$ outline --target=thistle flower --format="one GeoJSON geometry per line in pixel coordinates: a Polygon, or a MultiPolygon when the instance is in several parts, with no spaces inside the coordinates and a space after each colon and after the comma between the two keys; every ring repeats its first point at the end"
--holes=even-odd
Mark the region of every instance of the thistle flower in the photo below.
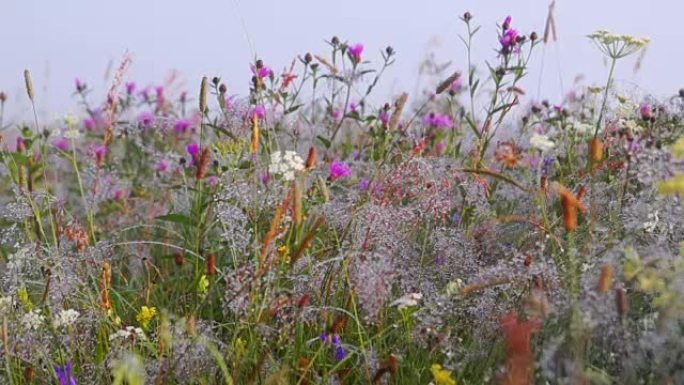
{"type": "Polygon", "coordinates": [[[361,43],[357,43],[357,44],[348,47],[348,52],[349,56],[354,63],[357,64],[361,61],[361,57],[364,49],[364,47],[361,43]]]}
{"type": "Polygon", "coordinates": [[[136,317],[136,319],[139,323],[141,325],[142,329],[146,329],[152,319],[154,319],[157,313],[156,307],[142,306],[136,317]]]}
{"type": "Polygon", "coordinates": [[[125,84],[126,92],[129,96],[133,94],[135,92],[136,86],[135,82],[126,82],[125,84]]]}
{"type": "Polygon", "coordinates": [[[518,33],[516,29],[510,28],[511,17],[509,15],[503,25],[504,32],[503,33],[499,40],[501,47],[501,53],[506,54],[510,53],[517,44],[518,33]]]}
{"type": "Polygon", "coordinates": [[[422,118],[422,123],[428,126],[436,128],[446,128],[444,129],[452,128],[454,124],[451,116],[444,114],[440,114],[431,112],[422,118]]]}
{"type": "Polygon", "coordinates": [[[98,145],[94,148],[93,152],[95,156],[97,164],[101,165],[106,155],[107,150],[105,145],[98,145]]]}
{"type": "Polygon", "coordinates": [[[59,150],[63,151],[65,152],[69,150],[69,140],[63,137],[61,137],[56,139],[52,142],[53,146],[59,150]]]}
{"type": "Polygon", "coordinates": [[[140,113],[137,118],[138,123],[142,125],[145,128],[149,128],[154,124],[155,120],[156,119],[154,114],[148,111],[147,111],[140,113]]]}
{"type": "Polygon", "coordinates": [[[200,151],[200,148],[198,144],[194,142],[191,142],[193,143],[189,143],[186,147],[186,152],[194,158],[195,158],[199,155],[200,151]]]}
{"type": "Polygon", "coordinates": [[[54,366],[54,370],[59,382],[59,385],[77,385],[76,381],[72,373],[72,364],[69,360],[64,366],[54,366]]]}
{"type": "Polygon", "coordinates": [[[642,119],[646,121],[650,120],[653,116],[651,109],[647,104],[641,104],[639,111],[642,119]]]}
{"type": "Polygon", "coordinates": [[[168,163],[163,159],[157,163],[156,170],[159,172],[163,172],[167,170],[168,168],[168,163]]]}
{"type": "Polygon", "coordinates": [[[329,170],[329,176],[330,180],[334,182],[339,179],[347,178],[347,177],[351,176],[351,170],[347,164],[337,160],[334,160],[331,164],[329,170]]]}
{"type": "Polygon", "coordinates": [[[262,105],[256,105],[253,110],[252,112],[252,116],[257,118],[262,119],[265,117],[265,107],[262,105]]]}

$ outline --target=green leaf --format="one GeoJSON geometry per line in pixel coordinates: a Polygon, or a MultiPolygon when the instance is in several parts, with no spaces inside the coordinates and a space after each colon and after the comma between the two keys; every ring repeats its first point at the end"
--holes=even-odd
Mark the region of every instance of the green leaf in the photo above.
{"type": "Polygon", "coordinates": [[[189,217],[185,215],[178,213],[173,213],[169,214],[157,217],[156,219],[159,220],[176,223],[189,226],[194,224],[194,221],[189,217]]]}
{"type": "Polygon", "coordinates": [[[327,139],[319,135],[316,138],[324,145],[325,145],[326,148],[330,148],[331,144],[330,140],[327,139]]]}
{"type": "Polygon", "coordinates": [[[296,105],[291,107],[287,109],[284,113],[286,115],[291,113],[294,112],[300,108],[303,104],[298,104],[296,105]]]}

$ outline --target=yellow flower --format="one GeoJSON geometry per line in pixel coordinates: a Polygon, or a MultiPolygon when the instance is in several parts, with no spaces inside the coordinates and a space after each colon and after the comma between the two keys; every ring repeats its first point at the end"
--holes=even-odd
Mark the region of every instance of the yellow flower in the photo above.
{"type": "Polygon", "coordinates": [[[142,306],[140,311],[137,316],[136,319],[140,324],[143,329],[147,328],[150,321],[156,316],[157,312],[156,307],[152,307],[142,306]]]}
{"type": "Polygon", "coordinates": [[[677,174],[672,178],[658,183],[658,189],[661,194],[673,195],[680,194],[684,194],[684,173],[679,173],[681,174],[677,174]]]}
{"type": "Polygon", "coordinates": [[[202,296],[206,295],[210,283],[206,275],[202,275],[198,283],[197,290],[199,295],[202,296]]]}
{"type": "Polygon", "coordinates": [[[681,136],[675,143],[672,148],[672,152],[676,158],[684,158],[684,136],[681,136]]]}
{"type": "Polygon", "coordinates": [[[279,247],[278,246],[277,252],[281,260],[286,261],[284,262],[289,262],[290,258],[289,253],[289,249],[287,245],[283,245],[279,247]]]}
{"type": "Polygon", "coordinates": [[[28,290],[24,287],[20,287],[22,288],[18,289],[17,295],[24,308],[27,312],[31,312],[33,308],[33,305],[29,297],[28,290]]]}
{"type": "Polygon", "coordinates": [[[440,364],[433,364],[431,367],[431,371],[436,385],[456,385],[456,381],[451,377],[451,373],[447,370],[442,368],[440,364]]]}

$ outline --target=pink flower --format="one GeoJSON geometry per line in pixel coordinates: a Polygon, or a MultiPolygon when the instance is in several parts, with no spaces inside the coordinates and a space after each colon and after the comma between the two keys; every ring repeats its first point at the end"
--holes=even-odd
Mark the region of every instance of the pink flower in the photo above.
{"type": "Polygon", "coordinates": [[[265,79],[263,78],[271,77],[273,74],[272,70],[268,67],[262,64],[257,66],[251,65],[250,64],[250,68],[253,74],[260,79],[265,79]]]}
{"type": "Polygon", "coordinates": [[[133,82],[126,82],[125,86],[127,94],[131,96],[134,92],[136,88],[136,84],[133,82]]]}
{"type": "Polygon", "coordinates": [[[15,151],[21,153],[25,151],[26,147],[24,139],[21,137],[17,137],[15,151]]]}
{"type": "Polygon", "coordinates": [[[263,105],[258,105],[256,106],[255,106],[252,112],[253,114],[253,116],[255,116],[260,119],[264,118],[265,114],[265,109],[263,105]]]}
{"type": "Polygon", "coordinates": [[[62,151],[68,151],[69,147],[69,140],[63,137],[62,137],[55,139],[52,143],[54,147],[62,151]]]}
{"type": "Polygon", "coordinates": [[[106,147],[103,145],[98,145],[94,148],[93,152],[95,156],[96,160],[98,164],[102,163],[106,154],[106,147]]]}
{"type": "Polygon", "coordinates": [[[79,78],[75,78],[75,87],[77,91],[77,92],[81,93],[82,92],[86,89],[86,84],[82,82],[79,78]]]}
{"type": "Polygon", "coordinates": [[[112,200],[122,200],[124,196],[124,191],[121,189],[117,189],[113,191],[111,197],[112,200]]]}
{"type": "Polygon", "coordinates": [[[220,179],[216,176],[212,176],[214,175],[207,177],[207,183],[211,186],[215,186],[218,184],[219,180],[220,179]]]}
{"type": "Polygon", "coordinates": [[[92,118],[88,117],[83,120],[83,124],[86,129],[90,131],[91,131],[95,130],[97,125],[95,120],[92,118]]]}
{"type": "Polygon", "coordinates": [[[640,107],[640,113],[643,120],[648,120],[652,119],[653,115],[650,107],[646,104],[642,104],[640,107]]]}
{"type": "Polygon", "coordinates": [[[140,124],[145,128],[149,128],[154,124],[155,120],[155,115],[150,112],[146,111],[139,114],[137,119],[140,124]]]}
{"type": "Polygon", "coordinates": [[[387,126],[390,118],[388,112],[385,110],[383,110],[379,113],[378,118],[381,122],[383,126],[387,126]]]}
{"type": "Polygon", "coordinates": [[[163,172],[167,170],[168,168],[168,164],[165,160],[161,159],[157,164],[156,170],[159,172],[163,172]]]}
{"type": "Polygon", "coordinates": [[[335,160],[330,164],[329,175],[330,181],[334,181],[351,176],[351,170],[348,165],[343,162],[335,160]]]}
{"type": "Polygon", "coordinates": [[[445,114],[440,114],[430,113],[425,115],[422,120],[423,124],[433,127],[438,128],[453,128],[453,121],[450,116],[445,114]]]}
{"type": "Polygon", "coordinates": [[[199,155],[200,149],[199,145],[196,143],[192,142],[186,146],[186,150],[193,158],[199,155]]]}
{"type": "Polygon", "coordinates": [[[363,52],[364,48],[364,46],[360,43],[358,43],[348,48],[348,52],[350,57],[354,63],[359,63],[361,60],[361,56],[363,52]]]}
{"type": "Polygon", "coordinates": [[[181,134],[186,133],[192,122],[188,119],[182,118],[183,119],[178,119],[174,124],[173,128],[175,133],[177,134],[181,134]]]}

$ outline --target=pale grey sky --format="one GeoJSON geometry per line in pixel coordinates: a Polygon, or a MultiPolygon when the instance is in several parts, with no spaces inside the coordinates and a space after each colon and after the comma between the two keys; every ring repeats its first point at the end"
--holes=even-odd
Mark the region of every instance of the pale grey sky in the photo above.
{"type": "MultiPolygon", "coordinates": [[[[93,96],[105,94],[104,74],[110,62],[116,63],[127,49],[134,60],[126,78],[142,86],[162,83],[176,69],[192,94],[196,91],[202,75],[221,75],[232,93],[245,94],[250,76],[248,65],[255,53],[276,71],[285,68],[296,55],[307,52],[324,53],[328,49],[323,41],[335,35],[351,43],[360,42],[366,46],[364,57],[380,60],[379,50],[391,44],[397,52],[397,61],[380,85],[383,96],[405,90],[413,93],[419,63],[432,48],[440,60],[453,60],[455,68],[466,68],[465,51],[457,35],[465,32],[458,17],[468,10],[474,15],[474,23],[484,25],[476,40],[476,58],[494,60],[496,41],[495,25],[507,15],[513,16],[513,26],[523,33],[535,31],[542,35],[549,0],[349,0],[343,1],[313,0],[198,0],[190,1],[168,0],[0,0],[0,88],[9,94],[8,119],[18,119],[28,111],[29,105],[24,92],[22,73],[25,68],[32,70],[41,117],[48,118],[75,108],[76,100],[72,97],[74,78],[79,77],[95,89],[93,96]]],[[[636,82],[649,92],[661,97],[669,96],[683,86],[684,30],[679,26],[684,9],[684,2],[677,0],[556,0],[556,15],[559,43],[546,49],[542,95],[555,101],[559,100],[559,67],[566,92],[577,74],[586,75],[585,84],[604,83],[607,70],[600,53],[584,36],[600,28],[615,32],[651,37],[652,41],[640,72],[632,74],[633,58],[618,66],[618,78],[627,82],[636,82]]],[[[535,97],[542,53],[538,50],[527,84],[530,97],[535,97]]]]}

